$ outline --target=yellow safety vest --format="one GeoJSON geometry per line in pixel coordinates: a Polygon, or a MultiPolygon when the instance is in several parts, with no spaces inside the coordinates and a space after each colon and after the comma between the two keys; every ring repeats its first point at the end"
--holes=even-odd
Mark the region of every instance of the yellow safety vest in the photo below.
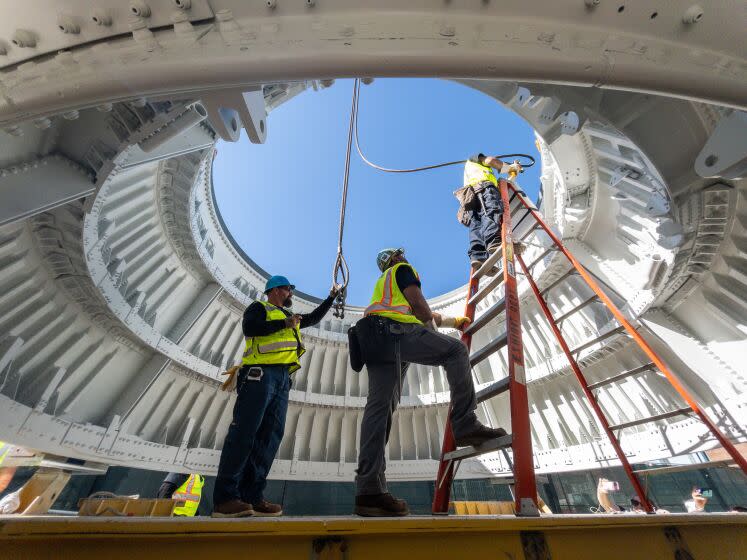
{"type": "Polygon", "coordinates": [[[0,466],[1,466],[9,452],[12,446],[6,442],[0,441],[0,466]]]}
{"type": "Polygon", "coordinates": [[[174,515],[183,516],[193,516],[196,514],[201,498],[202,487],[204,486],[204,477],[198,474],[190,474],[189,478],[178,488],[177,488],[172,496],[173,500],[181,501],[185,502],[183,506],[179,506],[174,509],[174,515]]]}
{"type": "Polygon", "coordinates": [[[491,167],[469,161],[465,162],[464,175],[464,186],[473,185],[486,181],[490,182],[495,186],[497,186],[497,179],[491,170],[491,167]]]}
{"type": "Polygon", "coordinates": [[[364,312],[364,316],[375,315],[389,318],[402,323],[410,323],[423,324],[420,320],[415,317],[407,300],[397,284],[396,279],[396,271],[402,266],[407,266],[411,268],[418,279],[419,277],[415,269],[408,263],[398,263],[387,269],[377,281],[371,301],[369,305],[364,312]]]}
{"type": "MultiPolygon", "coordinates": [[[[243,355],[242,364],[247,365],[290,365],[289,373],[293,373],[300,368],[300,357],[306,352],[301,340],[300,329],[298,325],[294,329],[284,328],[266,336],[246,338],[246,349],[243,355]]],[[[283,310],[267,302],[259,302],[267,308],[266,320],[284,320],[287,316],[283,310]]]]}

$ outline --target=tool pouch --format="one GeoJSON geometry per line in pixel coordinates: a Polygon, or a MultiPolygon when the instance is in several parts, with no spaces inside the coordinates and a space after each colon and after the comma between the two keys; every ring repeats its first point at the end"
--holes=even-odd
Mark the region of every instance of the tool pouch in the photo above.
{"type": "Polygon", "coordinates": [[[358,335],[357,325],[352,325],[347,332],[348,337],[349,357],[351,368],[356,372],[360,372],[363,368],[365,364],[358,335]]]}
{"type": "Polygon", "coordinates": [[[479,210],[480,205],[480,201],[475,188],[471,185],[467,185],[452,192],[458,201],[460,206],[457,212],[457,218],[460,223],[468,227],[473,210],[479,210]]]}
{"type": "MultiPolygon", "coordinates": [[[[371,316],[362,318],[354,325],[362,357],[363,364],[376,363],[389,363],[393,364],[396,362],[395,349],[395,337],[390,329],[393,322],[379,317],[371,316]]],[[[394,328],[401,327],[394,324],[394,328]]]]}

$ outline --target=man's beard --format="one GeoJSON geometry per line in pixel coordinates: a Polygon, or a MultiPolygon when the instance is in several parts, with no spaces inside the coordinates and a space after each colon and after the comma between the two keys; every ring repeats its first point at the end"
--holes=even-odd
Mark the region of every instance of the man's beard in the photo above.
{"type": "Polygon", "coordinates": [[[292,296],[289,296],[285,299],[283,303],[283,307],[289,308],[293,306],[292,296]]]}

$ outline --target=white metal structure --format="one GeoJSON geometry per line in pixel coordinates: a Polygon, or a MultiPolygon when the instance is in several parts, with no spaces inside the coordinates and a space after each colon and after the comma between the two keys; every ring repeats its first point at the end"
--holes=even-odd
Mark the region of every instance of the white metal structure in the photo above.
{"type": "MultiPolygon", "coordinates": [[[[0,2],[0,399],[0,438],[69,458],[152,469],[215,472],[234,397],[219,390],[219,373],[242,353],[241,313],[264,285],[264,273],[233,243],[216,210],[212,190],[213,147],[219,138],[235,142],[242,126],[255,144],[268,135],[267,112],[307,87],[322,87],[338,76],[444,76],[480,90],[521,115],[537,132],[542,152],[543,212],[578,258],[611,289],[727,435],[747,441],[747,183],[745,179],[747,80],[743,6],[738,2],[668,2],[662,7],[576,0],[545,2],[441,0],[363,2],[355,0],[194,0],[129,2],[39,1],[19,4],[0,2]]],[[[343,322],[329,318],[305,333],[309,349],[293,384],[286,432],[271,476],[284,479],[352,480],[368,378],[349,369],[344,331],[362,312],[350,307],[343,322]]],[[[534,449],[540,473],[616,464],[531,294],[524,292],[523,320],[534,449]]],[[[443,371],[416,365],[409,372],[388,449],[390,479],[431,479],[435,473],[449,397],[443,371]]],[[[631,429],[621,440],[634,462],[714,447],[701,423],[681,417],[631,429]]],[[[600,401],[610,419],[623,423],[669,410],[673,391],[650,372],[601,391],[600,401]]],[[[645,363],[623,335],[594,344],[581,354],[590,383],[645,363]]],[[[609,316],[591,305],[566,321],[569,343],[580,344],[605,331],[609,316]]],[[[485,476],[508,471],[498,454],[464,464],[461,476],[485,476]]],[[[503,358],[497,354],[474,368],[478,388],[506,376],[503,358]]],[[[507,408],[497,399],[480,406],[481,419],[493,425],[507,424],[507,408]]],[[[459,313],[465,295],[462,288],[430,301],[435,310],[459,313]]],[[[543,288],[565,271],[549,256],[535,271],[543,288]]],[[[582,302],[577,293],[555,292],[556,316],[582,302]]],[[[503,330],[497,322],[477,335],[476,347],[503,330]]],[[[541,240],[529,238],[528,262],[543,252],[541,240]]],[[[312,309],[314,299],[301,293],[298,309],[312,309]]],[[[496,292],[480,304],[483,310],[501,296],[496,292]]]]}

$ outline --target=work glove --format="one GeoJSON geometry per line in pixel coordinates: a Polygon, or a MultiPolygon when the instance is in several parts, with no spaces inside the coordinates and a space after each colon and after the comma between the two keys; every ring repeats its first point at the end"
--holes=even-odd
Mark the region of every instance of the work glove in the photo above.
{"type": "Polygon", "coordinates": [[[459,330],[463,330],[467,328],[472,322],[470,318],[462,316],[458,316],[454,318],[455,328],[459,330]]]}

